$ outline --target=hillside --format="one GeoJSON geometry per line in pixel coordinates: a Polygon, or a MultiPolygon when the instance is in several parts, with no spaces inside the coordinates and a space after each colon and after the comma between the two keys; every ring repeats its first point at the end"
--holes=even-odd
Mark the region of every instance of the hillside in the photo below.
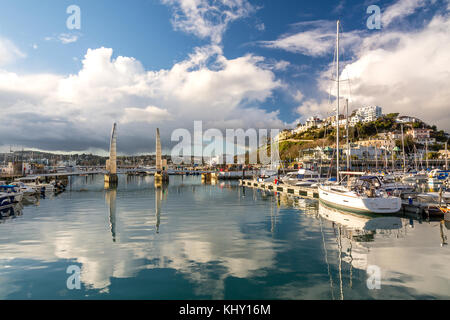
{"type": "MultiPolygon", "coordinates": [[[[320,128],[313,127],[303,132],[297,133],[286,134],[284,138],[280,140],[280,156],[282,160],[288,161],[292,161],[299,156],[299,152],[303,150],[319,147],[335,147],[336,143],[336,128],[330,125],[328,125],[320,128]]],[[[379,138],[384,134],[393,133],[395,132],[400,133],[402,124],[397,122],[398,113],[393,113],[383,116],[374,121],[365,123],[358,123],[353,127],[349,127],[349,139],[350,143],[360,142],[366,140],[379,138]]],[[[445,142],[450,142],[448,134],[442,130],[438,130],[435,126],[431,126],[421,121],[416,122],[403,123],[405,135],[404,136],[405,149],[406,153],[412,153],[416,150],[424,149],[424,145],[415,142],[412,137],[406,134],[407,130],[416,128],[431,129],[430,137],[435,139],[436,143],[428,145],[428,151],[433,152],[441,150],[445,142]]],[[[345,126],[340,126],[340,143],[346,144],[346,131],[345,126]]],[[[395,139],[396,146],[401,147],[401,139],[395,139]]]]}

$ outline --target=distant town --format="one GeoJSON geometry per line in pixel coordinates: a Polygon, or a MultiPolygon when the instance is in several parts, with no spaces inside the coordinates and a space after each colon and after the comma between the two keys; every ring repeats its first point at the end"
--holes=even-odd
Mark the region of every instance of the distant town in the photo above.
{"type": "MultiPolygon", "coordinates": [[[[348,119],[343,114],[339,115],[340,137],[341,144],[340,149],[340,154],[345,155],[349,152],[350,158],[356,160],[373,159],[378,156],[381,160],[386,156],[397,158],[404,148],[405,153],[410,160],[414,158],[423,160],[430,159],[444,159],[448,153],[444,145],[449,142],[450,135],[434,125],[430,125],[413,116],[396,113],[383,114],[382,108],[378,106],[364,106],[352,112],[348,119]],[[349,146],[347,146],[347,129],[349,146]]],[[[336,128],[337,116],[332,116],[322,119],[317,116],[312,116],[303,123],[298,124],[296,128],[283,130],[279,136],[281,159],[289,161],[302,161],[312,159],[321,159],[330,160],[335,152],[336,138],[336,128]]]]}
{"type": "MultiPolygon", "coordinates": [[[[338,121],[341,128],[340,140],[342,144],[339,151],[340,157],[345,157],[349,152],[351,160],[384,160],[393,158],[399,159],[403,150],[408,159],[418,161],[444,159],[450,155],[445,145],[450,141],[449,134],[415,117],[396,113],[384,114],[382,108],[378,106],[366,106],[353,111],[349,118],[341,114],[338,121]],[[349,145],[347,145],[347,130],[349,145]]],[[[317,116],[312,116],[303,123],[298,124],[295,129],[284,129],[277,138],[279,142],[280,157],[286,167],[301,162],[318,160],[331,161],[336,152],[336,116],[332,116],[322,119],[317,116]]],[[[9,176],[47,173],[60,171],[64,172],[79,167],[104,168],[108,157],[91,154],[58,154],[45,152],[21,150],[17,151],[12,150],[8,153],[0,153],[0,170],[2,177],[9,176]]],[[[118,166],[126,168],[148,167],[155,166],[157,156],[151,154],[147,155],[125,156],[118,156],[118,166]]],[[[203,165],[207,167],[217,166],[222,156],[202,158],[203,165]]],[[[165,156],[169,164],[171,164],[170,156],[165,156]]]]}

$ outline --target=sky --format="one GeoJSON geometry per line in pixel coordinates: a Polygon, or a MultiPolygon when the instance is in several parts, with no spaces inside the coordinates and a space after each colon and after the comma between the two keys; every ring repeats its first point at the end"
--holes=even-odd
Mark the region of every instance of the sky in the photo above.
{"type": "Polygon", "coordinates": [[[341,99],[349,99],[350,110],[367,105],[380,105],[385,113],[396,112],[417,117],[450,132],[450,0],[339,1],[261,0],[136,0],[132,1],[76,0],[0,1],[0,104],[2,112],[0,119],[0,151],[23,148],[59,152],[91,152],[101,154],[108,150],[112,123],[118,122],[118,151],[123,154],[138,154],[154,152],[155,128],[160,127],[164,149],[170,146],[171,135],[175,129],[182,128],[193,131],[195,121],[203,121],[203,129],[291,128],[313,115],[324,117],[335,113],[335,72],[333,68],[336,37],[336,20],[341,22],[340,44],[341,99]],[[380,28],[373,28],[374,12],[367,9],[375,4],[380,9],[380,28]],[[69,9],[74,5],[80,9],[79,18],[69,9]]]}

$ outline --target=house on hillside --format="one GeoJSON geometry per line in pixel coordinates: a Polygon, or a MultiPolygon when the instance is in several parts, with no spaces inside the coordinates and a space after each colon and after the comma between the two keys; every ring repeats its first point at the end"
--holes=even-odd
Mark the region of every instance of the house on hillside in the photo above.
{"type": "Polygon", "coordinates": [[[419,122],[417,123],[423,122],[419,119],[414,117],[408,116],[400,116],[396,118],[396,122],[399,123],[414,123],[419,122]]]}
{"type": "Polygon", "coordinates": [[[407,131],[406,134],[407,135],[411,136],[413,138],[414,142],[421,144],[432,144],[436,142],[436,139],[430,137],[432,129],[414,128],[407,131]]]}

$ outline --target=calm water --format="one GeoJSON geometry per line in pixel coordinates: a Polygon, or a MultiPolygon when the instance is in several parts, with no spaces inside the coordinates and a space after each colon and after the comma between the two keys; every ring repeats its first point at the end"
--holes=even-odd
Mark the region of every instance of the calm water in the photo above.
{"type": "Polygon", "coordinates": [[[172,177],[169,186],[163,190],[153,188],[153,177],[121,177],[117,190],[104,190],[102,175],[94,178],[75,177],[68,191],[55,197],[40,200],[38,204],[26,206],[14,216],[0,219],[0,298],[6,299],[377,299],[450,298],[450,248],[442,244],[449,233],[448,226],[438,221],[431,222],[402,218],[370,220],[366,218],[345,214],[311,203],[240,187],[235,183],[220,183],[216,185],[202,185],[198,177],[172,177]],[[67,268],[73,265],[80,267],[81,290],[67,289],[67,268]],[[380,270],[381,289],[368,290],[367,281],[377,275],[373,270],[380,270]]]}

